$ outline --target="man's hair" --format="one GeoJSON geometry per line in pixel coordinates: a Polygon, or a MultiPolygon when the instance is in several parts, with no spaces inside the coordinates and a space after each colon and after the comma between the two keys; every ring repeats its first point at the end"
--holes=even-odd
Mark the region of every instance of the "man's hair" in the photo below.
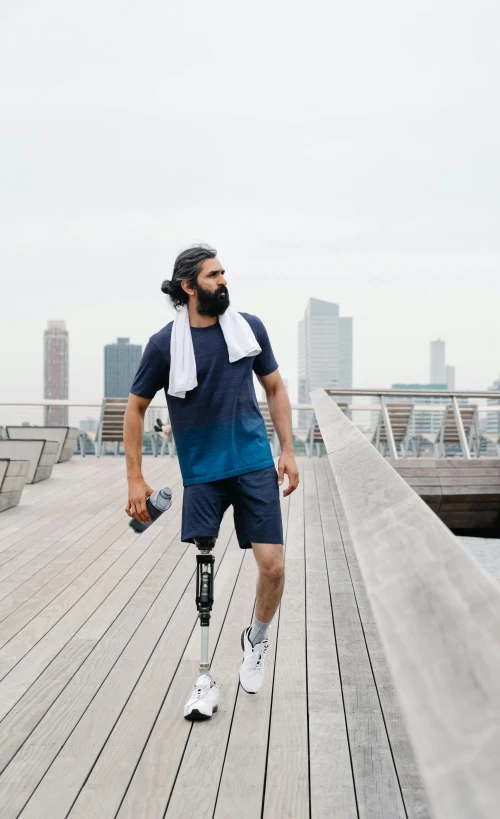
{"type": "Polygon", "coordinates": [[[168,295],[172,304],[176,309],[188,303],[189,296],[182,287],[181,282],[185,280],[193,284],[195,284],[203,262],[207,259],[215,258],[218,252],[208,245],[202,244],[198,245],[194,245],[181,252],[177,257],[175,261],[171,280],[164,280],[161,286],[161,291],[168,295]]]}

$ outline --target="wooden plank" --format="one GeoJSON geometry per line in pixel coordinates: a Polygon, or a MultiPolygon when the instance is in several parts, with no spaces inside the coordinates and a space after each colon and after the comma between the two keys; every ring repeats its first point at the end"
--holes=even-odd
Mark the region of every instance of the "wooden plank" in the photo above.
{"type": "Polygon", "coordinates": [[[356,568],[348,566],[339,518],[343,513],[342,507],[333,505],[331,491],[325,472],[326,460],[316,465],[320,478],[317,483],[328,569],[331,599],[340,668],[340,674],[350,747],[358,809],[360,819],[371,819],[375,817],[406,819],[405,809],[372,669],[353,585],[352,572],[356,568]]]}
{"type": "MultiPolygon", "coordinates": [[[[125,521],[120,526],[123,539],[115,538],[115,542],[97,559],[64,591],[51,603],[46,607],[0,649],[0,679],[4,678],[8,673],[21,659],[28,652],[71,610],[74,617],[78,610],[77,602],[81,599],[84,603],[86,595],[91,599],[98,587],[98,580],[104,588],[114,586],[130,559],[127,555],[127,548],[133,544],[137,536],[129,530],[125,521]],[[106,573],[113,566],[112,576],[106,573]]],[[[134,552],[132,549],[132,561],[134,552]]]]}
{"type": "Polygon", "coordinates": [[[18,533],[11,539],[15,542],[4,542],[4,548],[0,556],[0,564],[2,568],[2,578],[6,577],[16,568],[24,563],[34,555],[42,551],[60,536],[64,536],[82,520],[81,516],[88,517],[92,515],[88,498],[93,498],[95,506],[99,507],[101,503],[99,489],[107,484],[106,478],[102,482],[92,481],[85,491],[75,493],[71,500],[67,501],[62,505],[56,501],[52,504],[48,513],[35,525],[30,526],[18,533]]]}
{"type": "MultiPolygon", "coordinates": [[[[31,733],[29,746],[44,746],[44,738],[50,733],[57,754],[58,742],[62,744],[95,695],[103,681],[146,616],[159,624],[165,624],[193,573],[189,549],[174,536],[167,538],[165,552],[146,578],[136,569],[135,578],[131,572],[127,585],[122,584],[119,593],[110,596],[47,668],[18,704],[0,724],[0,769],[5,767],[31,733]],[[40,723],[47,711],[48,718],[40,723]]],[[[14,781],[19,770],[24,794],[29,787],[29,781],[33,782],[33,790],[38,782],[33,747],[16,758],[6,778],[14,781]],[[30,758],[29,775],[22,772],[24,753],[30,758]]],[[[155,539],[163,538],[167,533],[160,530],[155,539]]],[[[38,772],[39,779],[45,770],[44,766],[38,772]]]]}
{"type": "MultiPolygon", "coordinates": [[[[84,596],[80,602],[61,619],[8,674],[0,683],[0,716],[4,715],[18,700],[71,638],[84,624],[128,573],[137,561],[141,560],[146,546],[156,535],[153,527],[138,538],[130,529],[112,546],[117,558],[112,570],[108,571],[84,596]]],[[[161,518],[153,525],[160,529],[169,524],[167,519],[161,518]]]]}
{"type": "MultiPolygon", "coordinates": [[[[213,817],[222,769],[230,731],[236,698],[245,694],[239,690],[239,678],[238,674],[242,656],[240,640],[242,631],[251,621],[257,575],[257,570],[253,555],[249,553],[242,567],[230,604],[213,660],[214,675],[223,695],[217,718],[210,722],[196,724],[190,732],[180,763],[165,815],[166,819],[190,819],[194,816],[213,817]]],[[[262,787],[262,778],[258,784],[262,787]]]]}
{"type": "Polygon", "coordinates": [[[303,462],[305,536],[307,659],[311,809],[311,819],[328,819],[332,816],[357,819],[358,814],[343,699],[335,636],[332,605],[323,537],[323,529],[318,500],[318,481],[326,481],[322,462],[309,460],[303,462]],[[328,669],[328,695],[325,697],[325,669],[328,669]]]}
{"type": "MultiPolygon", "coordinates": [[[[70,498],[69,502],[76,506],[78,499],[75,495],[75,485],[71,480],[69,488],[66,484],[64,492],[62,482],[56,477],[52,477],[50,481],[41,484],[37,486],[25,485],[22,502],[16,509],[8,510],[2,517],[0,521],[0,555],[3,561],[3,552],[8,548],[58,517],[61,513],[61,509],[70,498]],[[45,497],[45,503],[42,498],[39,499],[33,496],[42,492],[48,486],[52,490],[45,497]],[[51,488],[55,482],[56,490],[51,488]],[[56,491],[59,486],[61,494],[56,491]]],[[[97,480],[95,475],[92,481],[89,475],[88,486],[97,480]]],[[[83,480],[81,490],[85,491],[87,482],[83,480]]],[[[104,482],[106,476],[102,476],[104,482]]]]}
{"type": "MultiPolygon", "coordinates": [[[[96,696],[90,709],[83,716],[48,771],[41,784],[24,810],[24,819],[63,819],[85,785],[85,792],[72,809],[73,816],[79,816],[84,801],[86,817],[114,814],[106,805],[113,804],[117,809],[139,757],[141,748],[153,725],[187,641],[196,624],[196,609],[194,603],[194,577],[185,590],[175,611],[166,628],[163,621],[148,619],[147,628],[136,633],[96,696]],[[103,765],[108,773],[104,781],[99,780],[103,765]],[[124,785],[117,785],[117,780],[124,780],[124,785]],[[127,737],[124,741],[118,739],[120,735],[127,737]],[[64,789],[59,787],[59,782],[64,782],[64,789]],[[132,735],[135,743],[129,742],[132,735]]],[[[234,578],[243,555],[229,548],[218,570],[227,576],[218,585],[222,598],[225,593],[229,596],[234,585],[234,578]]],[[[223,550],[223,542],[215,548],[223,550]]],[[[176,717],[183,721],[182,713],[176,717]]]]}
{"type": "MultiPolygon", "coordinates": [[[[58,598],[58,611],[61,612],[61,594],[68,591],[70,584],[83,577],[84,572],[98,567],[98,561],[103,559],[105,552],[124,531],[124,525],[128,520],[125,515],[121,503],[119,510],[109,515],[111,509],[116,510],[118,495],[107,508],[108,515],[101,524],[93,527],[86,535],[78,537],[78,540],[65,548],[61,556],[53,560],[42,570],[32,577],[0,602],[0,645],[2,645],[43,610],[46,618],[48,605],[58,598]]],[[[172,475],[169,482],[174,491],[174,502],[178,490],[181,486],[181,477],[172,475]]],[[[67,605],[74,604],[76,588],[74,585],[69,592],[67,605]]],[[[92,579],[88,576],[87,583],[92,583],[92,579]]]]}
{"type": "Polygon", "coordinates": [[[500,588],[466,553],[451,532],[423,505],[413,492],[329,399],[323,390],[312,392],[314,407],[322,432],[385,653],[398,694],[435,819],[491,819],[500,801],[500,688],[497,683],[500,676],[500,588]]]}
{"type": "MultiPolygon", "coordinates": [[[[227,745],[214,815],[214,819],[231,819],[235,816],[245,816],[245,819],[260,819],[266,770],[269,727],[274,680],[274,672],[276,645],[279,638],[279,626],[280,610],[278,609],[270,630],[269,648],[266,657],[266,678],[263,686],[257,697],[249,696],[238,687],[229,738],[227,745]]],[[[289,501],[281,496],[281,505],[285,553],[286,549],[289,501]]],[[[298,470],[302,472],[303,459],[298,459],[298,470]]],[[[241,651],[238,660],[241,661],[241,651]]]]}
{"type": "Polygon", "coordinates": [[[309,815],[309,792],[305,625],[304,522],[304,503],[302,483],[290,497],[285,568],[285,592],[281,604],[279,638],[276,653],[274,688],[268,752],[267,773],[262,819],[274,819],[278,817],[304,817],[309,815]]]}
{"type": "Polygon", "coordinates": [[[376,685],[392,755],[408,819],[430,819],[429,807],[394,687],[389,674],[378,633],[354,551],[351,537],[344,512],[330,466],[324,462],[325,471],[324,478],[329,484],[340,530],[346,559],[360,617],[373,675],[376,685]]]}

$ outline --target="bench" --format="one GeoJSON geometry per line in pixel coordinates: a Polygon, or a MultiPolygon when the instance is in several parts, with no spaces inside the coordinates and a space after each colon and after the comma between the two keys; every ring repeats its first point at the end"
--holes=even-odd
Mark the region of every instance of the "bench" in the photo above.
{"type": "Polygon", "coordinates": [[[415,452],[415,447],[410,432],[414,409],[414,404],[409,402],[388,402],[381,396],[381,413],[374,433],[372,442],[380,453],[384,454],[387,446],[392,457],[397,458],[397,447],[399,443],[401,454],[405,457],[412,442],[415,452]]]}
{"type": "Polygon", "coordinates": [[[12,507],[16,506],[19,502],[27,479],[29,467],[29,461],[23,460],[15,460],[7,458],[0,460],[0,512],[12,507]]]}
{"type": "Polygon", "coordinates": [[[0,439],[0,458],[5,458],[13,460],[22,460],[29,461],[29,467],[27,475],[26,483],[35,483],[50,477],[57,455],[59,446],[57,441],[34,439],[0,439]]]}
{"type": "Polygon", "coordinates": [[[100,419],[95,441],[95,451],[98,458],[105,453],[107,443],[113,443],[115,455],[120,453],[120,446],[123,442],[123,435],[124,417],[128,402],[128,398],[103,398],[100,419]]]}
{"type": "Polygon", "coordinates": [[[6,426],[8,438],[17,439],[38,439],[56,441],[58,442],[57,463],[65,462],[71,458],[76,448],[79,434],[79,430],[76,428],[61,426],[6,426]]]}

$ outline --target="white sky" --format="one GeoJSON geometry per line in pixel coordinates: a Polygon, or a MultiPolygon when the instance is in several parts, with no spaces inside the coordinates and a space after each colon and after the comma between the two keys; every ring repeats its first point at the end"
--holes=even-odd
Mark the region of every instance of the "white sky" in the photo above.
{"type": "Polygon", "coordinates": [[[457,388],[486,388],[500,372],[500,125],[498,82],[500,67],[500,6],[492,0],[378,0],[236,3],[232,0],[160,0],[88,2],[5,0],[0,4],[0,401],[42,398],[42,337],[48,319],[66,319],[70,335],[70,398],[75,401],[101,400],[103,389],[103,345],[123,335],[140,344],[172,318],[159,284],[170,275],[176,252],[194,240],[213,243],[226,270],[233,307],[259,315],[268,327],[279,364],[295,399],[297,380],[297,325],[310,295],[340,303],[341,314],[354,316],[354,386],[384,388],[395,382],[428,382],[429,341],[440,336],[447,342],[447,361],[457,368],[457,388]]]}

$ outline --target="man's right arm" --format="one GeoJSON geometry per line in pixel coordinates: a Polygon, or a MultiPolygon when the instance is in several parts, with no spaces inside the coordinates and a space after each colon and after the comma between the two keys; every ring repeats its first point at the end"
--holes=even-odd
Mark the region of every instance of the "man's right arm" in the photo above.
{"type": "Polygon", "coordinates": [[[128,487],[128,501],[125,511],[129,516],[146,523],[151,519],[147,511],[146,501],[153,490],[145,481],[142,474],[142,451],[145,413],[152,399],[143,397],[130,393],[124,419],[124,444],[126,460],[128,487]]]}

